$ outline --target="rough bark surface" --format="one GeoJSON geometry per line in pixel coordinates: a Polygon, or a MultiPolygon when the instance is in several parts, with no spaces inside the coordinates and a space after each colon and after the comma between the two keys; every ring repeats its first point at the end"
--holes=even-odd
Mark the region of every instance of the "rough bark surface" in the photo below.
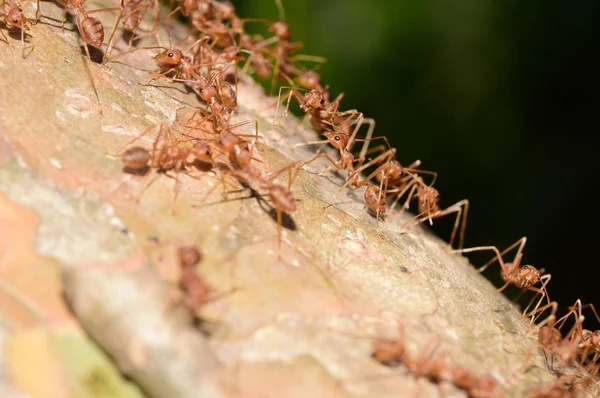
{"type": "MultiPolygon", "coordinates": [[[[410,214],[389,215],[384,222],[377,222],[366,210],[361,191],[336,193],[343,180],[330,173],[317,175],[328,164],[316,162],[300,173],[293,187],[298,209],[292,214],[294,229],[284,228],[279,248],[277,226],[264,203],[256,199],[222,201],[219,176],[209,173],[178,176],[183,185],[172,214],[174,180],[161,175],[141,196],[140,192],[152,178],[123,174],[119,157],[111,156],[155,122],[176,123],[202,104],[178,85],[140,86],[153,66],[150,51],[138,51],[107,67],[85,62],[77,32],[43,23],[32,29],[33,53],[23,61],[20,49],[0,44],[0,345],[0,396],[5,397],[267,397],[390,397],[409,392],[436,395],[440,387],[447,396],[465,396],[452,386],[437,386],[400,368],[385,368],[371,359],[371,339],[376,336],[398,337],[397,319],[404,323],[408,350],[415,354],[432,344],[447,353],[450,362],[467,366],[477,374],[490,373],[510,396],[524,396],[534,385],[555,380],[521,313],[463,258],[450,254],[448,245],[420,228],[402,229],[410,214]],[[198,244],[205,256],[198,270],[221,295],[202,309],[205,333],[201,333],[179,305],[175,248],[181,244],[198,244]],[[96,101],[89,74],[94,77],[101,104],[96,101]],[[192,207],[204,199],[205,206],[192,207]]],[[[237,121],[256,119],[262,138],[256,155],[263,170],[274,170],[296,159],[306,160],[314,156],[314,147],[292,147],[316,137],[289,116],[276,128],[271,128],[276,106],[250,79],[241,76],[237,121]]],[[[43,2],[43,13],[61,20],[62,9],[52,3],[43,2]]],[[[136,144],[149,147],[154,137],[145,135],[136,144]]],[[[106,26],[112,26],[112,15],[101,15],[106,26]]],[[[252,124],[240,128],[252,135],[252,124]]]]}

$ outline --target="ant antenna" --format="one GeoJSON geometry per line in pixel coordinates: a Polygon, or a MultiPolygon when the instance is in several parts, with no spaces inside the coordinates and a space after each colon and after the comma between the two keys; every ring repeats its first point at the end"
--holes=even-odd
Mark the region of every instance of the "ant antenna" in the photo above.
{"type": "Polygon", "coordinates": [[[282,2],[282,0],[275,0],[276,5],[278,10],[279,16],[279,20],[281,21],[285,21],[285,13],[284,8],[282,2]]]}

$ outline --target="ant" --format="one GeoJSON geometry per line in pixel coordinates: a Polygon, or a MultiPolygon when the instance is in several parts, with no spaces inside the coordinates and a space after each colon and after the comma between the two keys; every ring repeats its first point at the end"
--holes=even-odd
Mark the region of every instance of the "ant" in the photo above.
{"type": "MultiPolygon", "coordinates": [[[[160,7],[157,0],[152,1],[150,0],[121,0],[121,9],[122,11],[119,17],[122,21],[123,28],[131,34],[129,42],[130,49],[136,39],[135,31],[136,32],[141,22],[149,8],[154,8],[156,11],[154,30],[157,26],[159,22],[160,11],[160,7]]],[[[116,24],[118,24],[118,19],[116,24]]]]}
{"type": "MultiPolygon", "coordinates": [[[[531,312],[526,316],[531,316],[537,313],[541,314],[548,309],[551,309],[551,313],[544,321],[539,324],[538,341],[546,353],[554,355],[565,365],[570,365],[576,358],[579,351],[579,344],[581,340],[581,336],[577,334],[577,330],[580,329],[585,317],[581,315],[581,303],[579,299],[568,313],[556,321],[556,314],[558,306],[556,302],[552,302],[531,312]],[[560,332],[560,329],[564,323],[572,314],[575,316],[575,323],[570,331],[563,338],[560,332]],[[579,312],[574,308],[579,304],[579,312]]],[[[538,314],[533,320],[540,316],[538,314]]]]}
{"type": "MultiPolygon", "coordinates": [[[[175,205],[180,188],[181,183],[178,178],[169,174],[171,170],[177,173],[185,172],[198,161],[205,163],[213,163],[212,158],[212,152],[209,145],[198,139],[196,143],[192,146],[182,146],[183,141],[177,138],[172,130],[167,126],[162,123],[157,126],[152,126],[143,132],[137,137],[126,145],[126,147],[156,128],[158,128],[158,133],[154,141],[150,151],[144,148],[137,146],[127,148],[121,155],[121,159],[124,165],[124,170],[129,173],[144,175],[149,168],[154,169],[170,178],[175,179],[173,205],[175,205]]],[[[155,178],[146,184],[137,200],[141,200],[141,195],[149,188],[156,179],[155,178]]]]}
{"type": "Polygon", "coordinates": [[[496,380],[489,375],[477,376],[465,366],[449,364],[446,354],[425,347],[419,355],[413,356],[407,351],[405,341],[405,332],[403,323],[398,320],[398,329],[400,337],[395,339],[385,338],[375,338],[372,343],[372,358],[384,366],[393,367],[404,364],[409,371],[418,378],[426,378],[436,384],[446,381],[467,392],[470,397],[495,397],[498,388],[496,380]]]}
{"type": "Polygon", "coordinates": [[[593,304],[582,305],[581,300],[577,300],[573,306],[569,307],[569,311],[568,315],[572,313],[575,314],[576,320],[575,327],[569,334],[578,338],[579,338],[579,345],[578,347],[581,352],[581,360],[579,364],[581,367],[592,352],[594,355],[590,362],[586,366],[586,367],[590,373],[594,370],[596,363],[600,357],[600,330],[592,331],[587,329],[583,329],[582,324],[579,320],[585,318],[582,314],[583,309],[590,307],[596,318],[600,323],[600,318],[593,304]]]}
{"type": "Polygon", "coordinates": [[[531,397],[536,398],[571,398],[588,396],[589,389],[594,381],[591,377],[574,374],[562,374],[555,382],[538,386],[530,390],[531,397]]]}
{"type": "MultiPolygon", "coordinates": [[[[30,30],[30,25],[36,25],[39,21],[39,17],[40,9],[39,0],[37,0],[37,7],[35,20],[31,20],[26,17],[23,10],[15,3],[10,0],[2,0],[2,8],[0,11],[0,16],[4,17],[5,21],[5,25],[9,28],[18,28],[21,32],[22,54],[23,59],[27,58],[34,48],[34,46],[26,46],[25,41],[25,32],[30,30]],[[8,5],[8,11],[6,10],[8,5]]],[[[7,44],[12,47],[4,32],[0,29],[0,33],[7,44]]]]}
{"type": "Polygon", "coordinates": [[[539,282],[551,279],[550,273],[542,276],[544,270],[539,270],[530,265],[521,265],[523,255],[522,252],[527,241],[527,237],[522,237],[502,252],[500,252],[496,246],[483,246],[454,250],[453,253],[468,253],[478,251],[491,250],[495,252],[496,256],[477,270],[481,273],[497,260],[501,268],[501,276],[505,283],[498,291],[502,291],[511,283],[519,288],[533,291],[539,294],[546,295],[544,289],[540,289],[533,287],[539,282]],[[505,263],[502,256],[518,246],[519,247],[513,261],[505,263]]]}
{"type": "MultiPolygon", "coordinates": [[[[104,28],[100,20],[88,15],[100,12],[113,11],[122,11],[121,7],[115,7],[98,9],[89,11],[84,8],[84,4],[85,0],[57,0],[58,3],[64,7],[65,15],[62,24],[63,31],[66,18],[67,9],[71,8],[74,9],[76,16],[76,24],[83,42],[84,42],[84,47],[89,59],[92,60],[87,45],[100,49],[104,41],[104,28]]],[[[116,30],[117,26],[116,23],[110,36],[112,36],[116,30]]]]}
{"type": "MultiPolygon", "coordinates": [[[[433,175],[432,185],[437,177],[437,173],[424,170],[419,170],[415,168],[421,163],[417,160],[408,167],[404,168],[395,158],[396,148],[391,148],[366,164],[354,169],[348,176],[347,181],[338,191],[337,193],[350,184],[355,190],[368,184],[368,187],[364,194],[365,200],[370,208],[375,212],[378,220],[380,214],[385,213],[385,197],[390,193],[400,192],[394,203],[406,192],[407,177],[412,177],[415,182],[413,173],[424,173],[433,175]],[[358,181],[359,173],[363,170],[378,163],[382,163],[379,167],[368,176],[361,181],[358,181]],[[380,183],[379,188],[367,183],[373,179],[379,179],[380,183]]],[[[362,163],[362,158],[358,160],[362,163]]],[[[387,138],[381,137],[387,141],[387,138]]]]}
{"type": "MultiPolygon", "coordinates": [[[[459,226],[460,226],[459,242],[458,248],[463,249],[469,203],[468,199],[464,199],[442,210],[439,205],[440,195],[438,190],[430,185],[425,184],[420,176],[414,176],[414,180],[411,186],[411,190],[405,203],[405,208],[415,195],[417,197],[418,214],[412,219],[404,223],[403,227],[408,228],[414,223],[420,223],[428,220],[431,226],[433,223],[433,219],[437,219],[445,216],[449,214],[456,213],[455,221],[449,243],[451,247],[454,243],[459,226]]],[[[403,189],[400,193],[404,193],[403,189]]]]}
{"type": "Polygon", "coordinates": [[[194,316],[198,316],[200,310],[210,299],[213,294],[213,289],[197,272],[196,266],[202,259],[202,255],[196,247],[192,246],[182,246],[178,248],[178,253],[181,275],[179,283],[179,287],[184,294],[184,305],[187,311],[194,316]]]}

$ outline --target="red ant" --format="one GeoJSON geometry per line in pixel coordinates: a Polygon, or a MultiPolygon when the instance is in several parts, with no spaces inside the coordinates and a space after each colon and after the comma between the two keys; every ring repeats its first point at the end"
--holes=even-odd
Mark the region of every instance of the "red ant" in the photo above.
{"type": "MultiPolygon", "coordinates": [[[[556,321],[556,312],[558,307],[556,302],[552,302],[529,313],[527,316],[535,315],[535,313],[541,314],[550,307],[551,313],[544,321],[539,324],[538,341],[544,351],[557,357],[565,365],[570,365],[576,358],[579,351],[579,345],[581,338],[576,332],[581,328],[584,318],[581,314],[581,302],[578,300],[575,306],[573,306],[569,312],[556,321]],[[575,317],[575,323],[570,331],[563,338],[560,332],[561,327],[572,313],[575,317]],[[574,309],[579,303],[579,313],[574,309]]],[[[539,315],[533,318],[534,321],[539,315]]]]}
{"type": "Polygon", "coordinates": [[[197,272],[196,266],[202,260],[202,256],[196,247],[192,246],[181,246],[178,250],[178,254],[181,274],[179,286],[184,294],[184,305],[187,311],[194,316],[198,316],[201,309],[210,299],[213,294],[213,289],[197,272]]]}
{"type": "MultiPolygon", "coordinates": [[[[104,28],[99,19],[89,16],[91,14],[108,11],[121,11],[120,7],[103,8],[90,11],[84,9],[84,0],[57,0],[57,2],[65,8],[65,16],[68,9],[71,8],[75,10],[76,16],[76,24],[83,42],[88,57],[91,61],[89,50],[87,47],[88,44],[98,49],[102,46],[104,39],[104,28]]],[[[64,30],[64,24],[66,19],[64,17],[62,26],[64,30]]],[[[116,24],[112,32],[116,31],[116,24]]]]}
{"type": "MultiPolygon", "coordinates": [[[[160,124],[158,127],[158,133],[153,143],[151,152],[139,146],[130,147],[122,153],[121,158],[126,170],[135,174],[144,174],[150,168],[154,169],[170,178],[175,179],[174,195],[173,204],[176,202],[180,187],[180,182],[178,178],[167,173],[172,170],[176,173],[187,172],[188,168],[194,165],[196,160],[205,163],[212,163],[212,152],[209,145],[199,140],[191,147],[181,145],[182,141],[177,138],[172,130],[164,124],[160,124]]],[[[157,126],[152,126],[126,145],[127,146],[156,128],[157,126]]],[[[147,183],[140,194],[139,201],[143,192],[150,187],[156,179],[156,178],[147,183]]]]}
{"type": "Polygon", "coordinates": [[[531,397],[536,398],[572,398],[585,397],[589,396],[589,390],[594,381],[591,377],[574,374],[563,374],[553,383],[541,385],[530,390],[531,397]]]}
{"type": "MultiPolygon", "coordinates": [[[[376,214],[377,219],[379,219],[379,214],[385,213],[385,199],[388,194],[393,193],[400,192],[396,200],[406,191],[407,178],[414,178],[413,173],[424,173],[433,175],[433,183],[437,177],[437,173],[424,170],[419,170],[415,168],[421,163],[418,160],[405,169],[394,157],[396,149],[392,148],[348,174],[347,182],[338,190],[338,193],[349,184],[355,189],[368,185],[364,194],[365,200],[369,206],[376,214]],[[358,179],[359,173],[363,170],[378,163],[382,164],[368,176],[359,182],[358,179]],[[374,178],[379,179],[380,183],[378,188],[367,183],[374,178]]],[[[383,138],[387,141],[386,137],[374,137],[377,138],[383,138]]],[[[358,160],[362,163],[362,158],[358,160]]]]}
{"type": "Polygon", "coordinates": [[[438,190],[430,185],[425,184],[420,176],[414,176],[413,181],[408,183],[406,187],[399,192],[402,196],[410,186],[410,192],[404,206],[407,207],[409,202],[416,196],[417,197],[418,213],[414,218],[406,222],[403,226],[409,228],[414,223],[420,223],[428,220],[431,226],[433,224],[433,220],[443,217],[449,214],[456,213],[455,221],[449,243],[452,247],[459,227],[460,225],[459,245],[459,249],[463,249],[469,203],[468,199],[464,199],[450,206],[445,209],[441,209],[439,203],[440,199],[440,195],[438,190]]]}
{"type": "MultiPolygon", "coordinates": [[[[22,53],[22,58],[26,58],[33,50],[35,46],[25,46],[25,32],[30,30],[30,25],[35,25],[38,23],[40,10],[39,0],[37,0],[37,7],[35,20],[31,20],[26,17],[23,10],[15,3],[9,0],[2,0],[2,8],[0,11],[0,16],[4,17],[6,26],[9,28],[17,28],[21,30],[22,53]],[[9,7],[7,12],[7,6],[9,7]],[[31,50],[28,53],[27,50],[31,50]]],[[[8,45],[12,47],[4,32],[0,29],[0,33],[8,45]]]]}
{"type": "Polygon", "coordinates": [[[449,364],[446,354],[425,347],[417,356],[411,355],[406,348],[404,327],[402,322],[398,321],[399,338],[375,338],[372,343],[372,358],[384,366],[393,367],[404,364],[409,371],[418,378],[426,378],[436,384],[446,381],[467,392],[470,397],[494,397],[499,395],[497,381],[489,375],[476,376],[466,366],[449,364]]]}
{"type": "Polygon", "coordinates": [[[550,273],[542,276],[543,270],[539,270],[530,265],[521,266],[521,262],[523,256],[522,252],[527,241],[527,237],[523,237],[501,252],[494,246],[485,246],[454,250],[453,253],[466,253],[487,250],[493,250],[497,255],[477,271],[482,272],[497,260],[501,268],[501,276],[505,283],[498,291],[502,291],[511,283],[519,288],[533,291],[539,294],[545,294],[543,289],[539,289],[534,287],[538,282],[551,279],[550,273]],[[505,263],[502,256],[518,246],[519,247],[512,262],[505,263]]]}
{"type": "Polygon", "coordinates": [[[562,321],[560,320],[556,323],[561,325],[572,312],[576,317],[575,325],[567,337],[573,339],[577,338],[579,343],[578,348],[580,352],[581,356],[580,366],[582,366],[589,357],[592,352],[594,355],[590,362],[585,367],[591,372],[595,369],[595,365],[600,357],[600,330],[593,331],[582,328],[584,316],[582,314],[583,309],[590,307],[596,318],[600,323],[600,318],[593,304],[582,305],[581,300],[577,300],[573,306],[569,307],[569,312],[562,321]]]}

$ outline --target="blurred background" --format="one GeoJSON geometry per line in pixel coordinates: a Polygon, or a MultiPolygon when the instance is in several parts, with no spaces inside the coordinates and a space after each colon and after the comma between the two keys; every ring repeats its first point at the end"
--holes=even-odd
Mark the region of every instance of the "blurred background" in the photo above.
{"type": "MultiPolygon", "coordinates": [[[[291,25],[294,40],[306,44],[299,53],[325,56],[329,61],[320,68],[324,83],[331,85],[332,98],[344,91],[341,110],[355,108],[377,121],[375,135],[386,135],[398,150],[397,159],[404,165],[421,158],[422,168],[439,172],[437,186],[441,194],[441,206],[446,207],[464,198],[471,200],[465,247],[493,244],[502,250],[524,235],[528,237],[524,262],[545,270],[553,276],[549,286],[551,299],[559,302],[563,311],[577,299],[600,306],[600,287],[598,251],[600,247],[599,213],[595,188],[600,169],[595,138],[599,130],[599,75],[600,0],[581,0],[567,4],[557,0],[495,0],[447,1],[369,0],[283,0],[286,21],[291,25]]],[[[234,0],[239,16],[278,19],[278,11],[274,0],[234,0]]],[[[453,216],[435,222],[434,230],[447,241],[450,233],[453,216]]],[[[501,283],[498,266],[494,266],[485,273],[498,287],[501,283]]],[[[475,265],[482,265],[491,255],[471,256],[475,265]]],[[[593,313],[588,313],[586,324],[594,328],[593,313]]]]}

